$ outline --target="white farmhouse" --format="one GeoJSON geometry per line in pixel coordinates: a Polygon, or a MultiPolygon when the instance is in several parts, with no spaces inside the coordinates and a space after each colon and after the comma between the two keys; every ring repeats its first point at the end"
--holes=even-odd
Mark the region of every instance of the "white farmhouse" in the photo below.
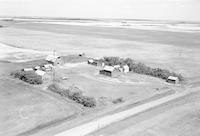
{"type": "Polygon", "coordinates": [[[129,67],[130,66],[126,65],[124,66],[123,67],[124,73],[128,73],[129,71],[129,67]]]}

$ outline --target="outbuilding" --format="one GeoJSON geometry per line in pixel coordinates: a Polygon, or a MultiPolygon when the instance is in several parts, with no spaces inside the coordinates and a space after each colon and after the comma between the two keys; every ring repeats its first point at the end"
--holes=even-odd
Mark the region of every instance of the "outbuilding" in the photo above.
{"type": "Polygon", "coordinates": [[[96,60],[92,59],[88,59],[88,64],[96,66],[98,65],[98,62],[96,60]]]}
{"type": "Polygon", "coordinates": [[[54,65],[55,64],[60,64],[61,62],[61,57],[56,55],[49,55],[46,57],[46,61],[49,63],[54,65]]]}
{"type": "Polygon", "coordinates": [[[112,76],[113,73],[115,68],[111,66],[106,66],[102,69],[104,70],[100,70],[100,74],[108,76],[112,76]]]}
{"type": "Polygon", "coordinates": [[[35,66],[34,69],[36,70],[38,70],[42,67],[38,66],[35,66]]]}
{"type": "Polygon", "coordinates": [[[178,77],[170,76],[169,76],[167,80],[168,83],[178,84],[179,82],[179,78],[178,77]]]}
{"type": "Polygon", "coordinates": [[[40,76],[42,77],[47,73],[41,70],[36,70],[35,73],[40,76]]]}
{"type": "Polygon", "coordinates": [[[124,65],[123,68],[124,73],[128,73],[129,71],[129,66],[128,65],[124,65]]]}
{"type": "Polygon", "coordinates": [[[27,72],[28,71],[33,71],[33,68],[25,68],[22,70],[27,72]]]}
{"type": "Polygon", "coordinates": [[[45,64],[44,66],[45,70],[50,71],[52,70],[53,66],[52,64],[45,64]]]}

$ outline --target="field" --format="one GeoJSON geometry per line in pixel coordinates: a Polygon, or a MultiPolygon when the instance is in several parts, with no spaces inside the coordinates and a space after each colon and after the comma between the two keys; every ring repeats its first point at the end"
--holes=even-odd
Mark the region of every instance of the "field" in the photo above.
{"type": "Polygon", "coordinates": [[[33,129],[36,133],[38,128],[39,129],[43,127],[43,126],[47,126],[51,124],[56,121],[58,122],[60,121],[69,119],[74,116],[78,110],[79,109],[75,107],[73,103],[71,103],[71,104],[59,99],[50,94],[45,93],[42,91],[29,86],[30,85],[25,85],[24,83],[10,79],[2,79],[1,77],[0,86],[0,104],[1,102],[0,111],[1,109],[0,118],[0,123],[1,121],[0,130],[0,135],[5,135],[9,136],[13,135],[17,135],[33,129]]]}
{"type": "Polygon", "coordinates": [[[0,122],[0,134],[6,135],[21,134],[27,135],[35,132],[41,128],[50,126],[62,120],[66,120],[72,116],[81,113],[84,117],[76,117],[77,122],[73,121],[61,128],[66,129],[98,115],[102,115],[115,109],[131,104],[148,99],[156,95],[167,93],[174,93],[188,87],[195,87],[199,85],[200,81],[200,61],[200,47],[198,46],[200,43],[200,33],[175,32],[148,30],[142,30],[123,28],[109,28],[90,26],[80,26],[36,23],[32,22],[0,22],[4,27],[0,29],[0,77],[1,83],[0,90],[0,103],[1,107],[0,122]],[[46,55],[50,54],[54,49],[58,54],[66,56],[73,54],[85,53],[87,57],[99,58],[105,56],[110,56],[129,57],[153,67],[159,67],[182,74],[186,79],[186,83],[182,86],[171,85],[160,79],[143,75],[132,73],[127,74],[123,73],[117,78],[106,77],[99,74],[100,67],[88,65],[85,60],[80,62],[72,62],[69,60],[65,65],[56,67],[56,76],[59,80],[66,76],[67,80],[61,80],[57,83],[64,88],[75,86],[81,89],[84,95],[94,97],[98,102],[97,108],[91,109],[84,108],[74,102],[62,98],[46,89],[51,82],[51,73],[48,74],[49,78],[45,81],[43,85],[37,86],[32,86],[12,78],[8,75],[11,71],[35,65],[39,59],[43,59],[46,55]],[[111,100],[121,97],[126,101],[118,105],[113,104],[111,100]],[[24,119],[18,114],[21,109],[24,119]],[[21,125],[16,125],[19,121],[21,125]]]}

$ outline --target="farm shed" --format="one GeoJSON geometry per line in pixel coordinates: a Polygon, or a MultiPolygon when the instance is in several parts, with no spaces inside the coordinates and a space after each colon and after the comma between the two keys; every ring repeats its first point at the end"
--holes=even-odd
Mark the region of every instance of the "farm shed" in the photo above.
{"type": "Polygon", "coordinates": [[[61,62],[61,57],[56,55],[49,55],[46,57],[46,61],[51,64],[53,65],[56,64],[60,64],[61,62]]]}
{"type": "Polygon", "coordinates": [[[130,66],[127,65],[123,66],[123,69],[124,73],[128,73],[129,71],[129,67],[130,66]]]}
{"type": "Polygon", "coordinates": [[[179,78],[177,78],[179,77],[169,76],[167,80],[167,82],[175,84],[178,84],[179,82],[179,78]]]}
{"type": "Polygon", "coordinates": [[[114,67],[110,66],[105,66],[103,70],[100,70],[100,74],[108,76],[112,76],[112,75],[114,71],[114,67]]]}

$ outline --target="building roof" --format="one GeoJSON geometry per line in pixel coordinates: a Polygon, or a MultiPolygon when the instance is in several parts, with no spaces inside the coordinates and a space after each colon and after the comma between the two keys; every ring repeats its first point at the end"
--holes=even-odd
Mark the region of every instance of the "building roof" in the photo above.
{"type": "Polygon", "coordinates": [[[51,64],[45,64],[44,67],[47,68],[52,68],[54,66],[51,64]]]}
{"type": "Polygon", "coordinates": [[[167,78],[170,80],[176,80],[174,81],[178,80],[178,77],[170,76],[167,78]]]}
{"type": "Polygon", "coordinates": [[[114,68],[120,68],[120,65],[114,65],[114,68]]]}
{"type": "Polygon", "coordinates": [[[36,70],[35,73],[38,75],[43,76],[47,73],[41,70],[36,70]]]}
{"type": "Polygon", "coordinates": [[[110,66],[105,66],[103,70],[110,71],[110,72],[114,71],[114,67],[110,66]]]}
{"type": "Polygon", "coordinates": [[[33,68],[25,68],[22,70],[27,71],[33,71],[33,68]]]}
{"type": "Polygon", "coordinates": [[[129,66],[128,65],[124,65],[123,68],[125,69],[129,69],[129,66]]]}
{"type": "Polygon", "coordinates": [[[54,55],[48,55],[46,58],[47,61],[55,62],[59,57],[60,56],[54,55]]]}
{"type": "Polygon", "coordinates": [[[93,59],[89,59],[88,62],[93,63],[95,61],[93,59]]]}
{"type": "Polygon", "coordinates": [[[35,69],[40,69],[40,66],[35,66],[35,69]]]}

